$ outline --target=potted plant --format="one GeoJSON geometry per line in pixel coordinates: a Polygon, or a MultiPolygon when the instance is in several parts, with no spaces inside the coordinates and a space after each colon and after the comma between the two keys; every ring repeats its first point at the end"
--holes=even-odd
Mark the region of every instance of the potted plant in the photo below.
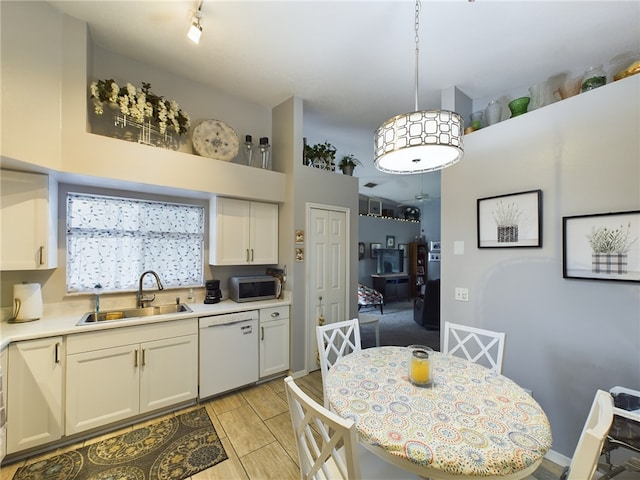
{"type": "Polygon", "coordinates": [[[353,175],[353,172],[356,166],[361,164],[358,159],[355,158],[353,154],[349,154],[342,157],[338,166],[343,173],[344,174],[351,176],[353,175]]]}
{"type": "Polygon", "coordinates": [[[304,153],[306,165],[326,170],[331,170],[332,172],[335,168],[335,162],[336,148],[326,140],[325,142],[313,145],[304,145],[304,153]]]}

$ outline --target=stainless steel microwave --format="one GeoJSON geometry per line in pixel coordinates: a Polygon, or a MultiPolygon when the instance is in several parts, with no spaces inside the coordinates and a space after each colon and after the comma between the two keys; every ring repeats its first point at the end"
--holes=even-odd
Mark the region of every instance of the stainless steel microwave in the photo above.
{"type": "Polygon", "coordinates": [[[230,277],[230,299],[236,302],[245,302],[262,300],[275,299],[280,296],[280,280],[272,276],[267,275],[263,276],[230,277]]]}

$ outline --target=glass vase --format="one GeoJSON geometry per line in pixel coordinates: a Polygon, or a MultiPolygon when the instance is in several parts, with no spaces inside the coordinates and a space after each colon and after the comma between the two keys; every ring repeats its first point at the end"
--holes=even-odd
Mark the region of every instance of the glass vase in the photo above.
{"type": "Polygon", "coordinates": [[[261,168],[265,169],[270,170],[272,169],[271,160],[271,147],[268,142],[268,137],[262,137],[259,142],[259,146],[261,154],[261,168]]]}

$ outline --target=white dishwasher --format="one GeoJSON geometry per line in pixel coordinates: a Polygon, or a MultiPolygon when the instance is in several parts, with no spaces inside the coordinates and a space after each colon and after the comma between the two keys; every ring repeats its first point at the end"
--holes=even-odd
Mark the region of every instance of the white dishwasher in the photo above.
{"type": "Polygon", "coordinates": [[[199,398],[204,398],[257,382],[259,378],[259,341],[258,330],[259,310],[253,310],[203,317],[199,318],[199,398]]]}

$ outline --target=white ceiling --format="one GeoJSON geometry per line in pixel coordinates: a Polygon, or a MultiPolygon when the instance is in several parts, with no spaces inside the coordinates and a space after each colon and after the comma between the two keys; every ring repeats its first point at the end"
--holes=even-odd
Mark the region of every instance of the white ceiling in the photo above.
{"type": "MultiPolygon", "coordinates": [[[[185,36],[198,1],[84,1],[50,1],[53,6],[88,23],[94,42],[107,49],[201,82],[228,94],[249,99],[270,108],[295,95],[305,100],[305,134],[311,126],[349,133],[351,152],[365,165],[356,169],[361,193],[401,202],[423,191],[439,198],[439,174],[401,176],[378,173],[373,167],[373,132],[386,118],[414,109],[414,0],[377,1],[373,0],[340,1],[320,0],[276,1],[204,0],[202,11],[203,34],[199,45],[193,45],[185,36]],[[373,190],[362,187],[369,180],[381,184],[373,190]]],[[[441,91],[455,85],[478,103],[515,92],[526,95],[529,86],[543,81],[581,74],[589,65],[604,64],[609,73],[626,66],[640,54],[640,1],[553,1],[423,0],[420,18],[419,108],[440,108],[441,91]]]]}

